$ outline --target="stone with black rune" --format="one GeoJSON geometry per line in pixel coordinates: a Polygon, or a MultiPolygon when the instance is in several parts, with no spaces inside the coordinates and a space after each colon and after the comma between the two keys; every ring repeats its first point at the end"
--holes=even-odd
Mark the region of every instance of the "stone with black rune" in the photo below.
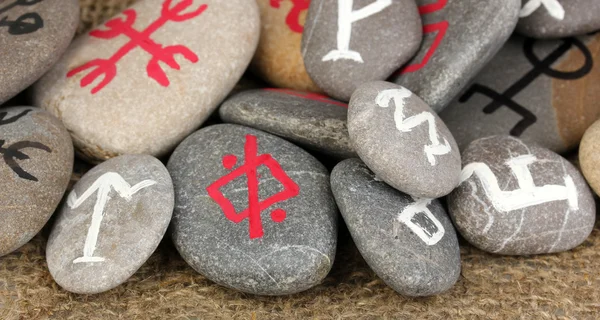
{"type": "Polygon", "coordinates": [[[40,109],[31,107],[14,107],[0,109],[0,152],[2,159],[0,166],[0,198],[2,202],[0,209],[0,257],[17,249],[29,241],[41,230],[57,207],[68,185],[73,167],[73,147],[69,134],[60,121],[48,113],[40,109]]]}
{"type": "Polygon", "coordinates": [[[416,4],[413,0],[312,0],[306,20],[302,41],[302,53],[307,71],[314,82],[330,96],[343,101],[349,101],[351,95],[358,86],[369,81],[384,80],[405,63],[418,51],[422,38],[422,27],[416,4]]]}
{"type": "Polygon", "coordinates": [[[32,84],[42,76],[60,57],[67,48],[76,32],[79,21],[79,0],[0,0],[0,105],[32,84]]]}
{"type": "Polygon", "coordinates": [[[519,36],[512,36],[501,50],[483,69],[474,80],[440,115],[454,136],[462,151],[470,142],[482,137],[494,135],[511,135],[521,139],[528,143],[536,143],[555,152],[562,153],[576,148],[585,131],[600,115],[600,92],[591,84],[600,81],[600,34],[590,36],[557,40],[536,40],[519,36]]]}
{"type": "Polygon", "coordinates": [[[512,33],[517,23],[521,0],[448,0],[434,2],[430,0],[417,0],[423,23],[423,43],[417,55],[391,78],[392,81],[407,88],[420,97],[435,111],[439,112],[449,104],[481,69],[500,49],[512,33]]]}
{"type": "Polygon", "coordinates": [[[379,178],[398,190],[416,197],[438,198],[448,194],[457,186],[461,167],[460,153],[452,135],[434,111],[417,96],[405,88],[388,82],[378,81],[365,84],[358,88],[352,96],[349,106],[348,119],[348,128],[351,142],[358,155],[379,178]]]}
{"type": "Polygon", "coordinates": [[[441,204],[438,200],[415,198],[398,191],[381,181],[358,159],[348,159],[338,164],[331,173],[331,185],[338,206],[358,249],[369,265],[382,280],[399,293],[408,296],[426,296],[438,294],[451,288],[459,278],[461,266],[459,246],[456,233],[452,224],[441,204]]]}
{"type": "Polygon", "coordinates": [[[163,0],[141,0],[96,29],[76,39],[62,58],[35,86],[33,92],[35,104],[48,110],[63,121],[71,133],[78,154],[89,161],[98,162],[123,154],[147,154],[160,157],[173,150],[177,144],[199,127],[213,112],[232,89],[245,71],[257,46],[260,30],[259,12],[255,0],[193,0],[185,1],[163,0]]]}
{"type": "Polygon", "coordinates": [[[350,144],[347,127],[347,104],[339,102],[318,94],[281,89],[265,89],[259,90],[246,91],[236,95],[224,102],[219,111],[221,118],[226,122],[244,125],[269,132],[311,149],[340,158],[357,157],[350,144]]]}
{"type": "Polygon", "coordinates": [[[523,255],[553,253],[571,249],[582,243],[589,235],[593,229],[596,215],[595,203],[591,192],[580,172],[567,160],[547,149],[532,145],[528,145],[516,138],[508,136],[494,136],[473,141],[463,153],[463,167],[460,186],[448,196],[450,214],[457,228],[464,238],[477,247],[488,252],[509,255],[523,255]]]}
{"type": "Polygon", "coordinates": [[[523,5],[520,15],[520,19],[516,31],[526,36],[543,39],[554,39],[566,37],[583,35],[600,29],[600,3],[596,0],[523,0],[523,5]]]}
{"type": "Polygon", "coordinates": [[[46,254],[49,271],[57,283],[66,290],[77,293],[90,294],[103,292],[122,284],[137,271],[156,249],[167,229],[172,215],[174,204],[174,194],[172,181],[164,165],[156,158],[146,155],[124,155],[105,162],[95,167],[84,175],[75,185],[66,200],[51,231],[46,250],[46,254]]]}
{"type": "Polygon", "coordinates": [[[313,157],[298,147],[280,138],[261,131],[233,124],[222,124],[204,128],[191,135],[178,146],[169,161],[168,168],[174,182],[177,203],[171,228],[174,245],[187,263],[200,273],[218,284],[251,294],[270,295],[290,294],[306,290],[320,283],[328,273],[334,260],[337,237],[337,211],[330,187],[328,170],[313,157]]]}

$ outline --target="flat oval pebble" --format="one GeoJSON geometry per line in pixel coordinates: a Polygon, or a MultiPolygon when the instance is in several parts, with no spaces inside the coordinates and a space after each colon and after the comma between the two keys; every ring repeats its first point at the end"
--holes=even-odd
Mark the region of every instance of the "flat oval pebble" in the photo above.
{"type": "Polygon", "coordinates": [[[260,29],[258,9],[255,0],[201,0],[183,1],[161,0],[143,0],[136,3],[128,9],[88,34],[79,37],[53,69],[40,80],[34,90],[35,103],[53,113],[63,121],[71,133],[79,155],[93,161],[100,161],[122,154],[148,154],[156,156],[164,155],[202,124],[232,89],[247,67],[257,46],[260,29]]]}
{"type": "Polygon", "coordinates": [[[244,125],[265,131],[282,137],[300,145],[340,158],[357,157],[351,146],[347,128],[347,104],[339,102],[318,94],[281,89],[248,90],[238,94],[224,102],[219,111],[221,118],[226,122],[244,125]]]}
{"type": "Polygon", "coordinates": [[[307,11],[311,0],[258,0],[257,3],[260,9],[261,17],[261,32],[259,44],[251,65],[253,71],[275,87],[289,88],[295,90],[317,92],[321,91],[312,80],[307,73],[301,53],[301,43],[307,11]]]}
{"type": "Polygon", "coordinates": [[[517,32],[526,36],[542,39],[553,39],[583,35],[600,29],[600,3],[596,0],[523,0],[523,6],[520,13],[520,19],[516,29],[517,32]]]}
{"type": "Polygon", "coordinates": [[[600,91],[591,83],[597,83],[600,78],[600,33],[593,36],[555,40],[536,40],[519,36],[512,36],[498,54],[483,69],[474,80],[440,115],[454,136],[461,150],[465,149],[470,142],[483,137],[495,135],[511,135],[521,139],[528,143],[534,143],[559,153],[563,153],[577,147],[585,131],[600,115],[600,91]]]}
{"type": "Polygon", "coordinates": [[[460,252],[457,236],[452,223],[438,200],[414,198],[392,188],[380,180],[358,159],[348,159],[338,164],[333,170],[331,176],[332,189],[338,206],[358,249],[369,265],[383,281],[399,293],[408,296],[427,296],[441,293],[452,287],[459,278],[461,269],[460,252]]]}
{"type": "Polygon", "coordinates": [[[289,142],[267,133],[238,125],[222,124],[204,128],[193,134],[179,145],[169,160],[168,167],[175,185],[176,205],[172,227],[172,237],[176,247],[186,262],[205,277],[221,285],[251,294],[270,295],[290,294],[306,290],[320,283],[331,269],[335,254],[337,238],[337,211],[330,187],[328,172],[323,165],[307,153],[289,142]]]}
{"type": "Polygon", "coordinates": [[[45,111],[37,108],[29,107],[13,107],[0,109],[0,152],[2,156],[2,163],[0,167],[0,196],[2,203],[0,210],[0,257],[17,249],[29,241],[41,230],[53,213],[61,200],[70,180],[74,162],[73,147],[69,134],[60,121],[45,111]]]}
{"type": "Polygon", "coordinates": [[[528,145],[516,138],[508,136],[494,136],[477,140],[471,143],[463,153],[463,167],[460,186],[448,196],[450,214],[458,230],[465,239],[482,250],[493,253],[509,255],[524,255],[553,253],[572,249],[582,243],[589,235],[593,229],[596,215],[595,203],[591,192],[580,172],[567,160],[547,149],[532,145],[528,145]]]}
{"type": "Polygon", "coordinates": [[[156,158],[146,155],[123,155],[102,163],[86,173],[75,185],[64,204],[53,227],[47,244],[46,255],[49,271],[56,282],[65,290],[82,294],[92,294],[107,291],[125,282],[140,268],[156,249],[164,235],[170,222],[174,206],[174,194],[172,181],[164,165],[156,158]]]}
{"type": "Polygon", "coordinates": [[[415,57],[392,77],[393,82],[405,87],[423,99],[434,111],[439,112],[449,104],[481,69],[501,48],[513,31],[517,23],[521,0],[448,0],[433,2],[429,0],[417,0],[423,23],[423,44],[415,57]]]}
{"type": "Polygon", "coordinates": [[[388,82],[379,81],[365,84],[358,88],[353,95],[349,105],[348,120],[348,128],[351,141],[358,155],[379,178],[398,190],[416,197],[438,198],[448,194],[457,186],[461,167],[460,153],[452,135],[434,111],[418,97],[405,88],[388,82]]]}
{"type": "Polygon", "coordinates": [[[0,105],[35,82],[56,62],[67,48],[76,32],[79,21],[79,0],[0,0],[0,105]]]}
{"type": "Polygon", "coordinates": [[[597,195],[600,194],[600,120],[597,120],[593,125],[588,128],[583,137],[580,144],[578,158],[580,167],[583,174],[591,188],[594,190],[597,195]]]}
{"type": "Polygon", "coordinates": [[[414,0],[312,0],[307,17],[302,42],[302,53],[307,71],[314,82],[330,96],[342,101],[348,101],[356,88],[363,83],[378,80],[384,80],[405,63],[418,51],[422,38],[422,25],[414,0]]]}

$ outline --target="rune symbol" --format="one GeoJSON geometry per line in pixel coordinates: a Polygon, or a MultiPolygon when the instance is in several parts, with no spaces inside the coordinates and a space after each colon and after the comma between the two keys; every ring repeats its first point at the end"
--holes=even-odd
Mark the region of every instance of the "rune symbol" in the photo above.
{"type": "MultiPolygon", "coordinates": [[[[222,177],[207,187],[208,194],[214,201],[218,203],[227,218],[234,223],[238,223],[247,218],[249,221],[249,235],[250,239],[261,238],[264,234],[261,218],[261,212],[267,209],[271,206],[277,203],[294,197],[299,194],[299,187],[286,173],[275,159],[269,154],[264,154],[258,155],[257,144],[257,138],[253,135],[246,135],[246,141],[244,149],[245,153],[245,163],[232,171],[237,162],[237,157],[232,154],[223,156],[223,166],[227,169],[232,170],[230,173],[222,177]],[[248,207],[238,214],[231,201],[225,197],[220,188],[237,178],[246,175],[248,186],[248,207]],[[274,178],[280,182],[283,186],[283,190],[262,201],[259,200],[259,184],[257,170],[260,165],[265,165],[270,171],[274,178]]],[[[282,209],[276,209],[271,212],[271,219],[275,222],[279,223],[285,221],[287,213],[282,209]]]]}
{"type": "MultiPolygon", "coordinates": [[[[296,33],[303,33],[304,27],[300,22],[300,16],[304,11],[308,10],[310,4],[310,0],[292,0],[293,6],[290,11],[286,17],[286,23],[290,29],[292,31],[296,33]]],[[[270,6],[279,10],[282,0],[270,0],[270,6]]]]}
{"type": "Polygon", "coordinates": [[[198,62],[198,56],[187,47],[182,45],[163,46],[151,39],[151,35],[170,21],[180,22],[192,19],[200,15],[207,9],[208,5],[204,4],[194,11],[187,13],[181,13],[192,5],[193,0],[183,0],[171,8],[173,0],[165,0],[162,6],[161,16],[142,31],[135,30],[133,26],[137,17],[136,11],[132,9],[124,10],[125,19],[119,18],[112,19],[106,23],[107,30],[95,30],[90,32],[90,36],[102,39],[112,39],[122,35],[127,36],[130,40],[108,59],[95,59],[66,73],[68,78],[88,69],[94,69],[80,80],[81,87],[86,87],[100,77],[104,76],[101,82],[91,90],[92,95],[97,93],[113,80],[117,73],[116,64],[131,51],[138,47],[149,53],[152,57],[146,68],[148,76],[164,87],[168,87],[170,82],[165,72],[158,63],[161,62],[176,70],[180,70],[180,66],[175,59],[175,55],[179,54],[192,63],[198,62]]]}

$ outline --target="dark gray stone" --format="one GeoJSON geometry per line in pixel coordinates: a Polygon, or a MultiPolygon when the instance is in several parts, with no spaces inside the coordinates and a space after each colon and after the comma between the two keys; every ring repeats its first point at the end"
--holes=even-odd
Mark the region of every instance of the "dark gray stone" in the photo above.
{"type": "Polygon", "coordinates": [[[583,35],[600,29],[600,2],[594,0],[523,0],[523,7],[520,14],[521,17],[517,26],[516,31],[526,36],[542,39],[554,39],[566,37],[583,35]]]}
{"type": "Polygon", "coordinates": [[[470,142],[482,137],[494,135],[513,135],[529,143],[534,142],[553,151],[561,153],[574,149],[578,144],[585,131],[600,115],[600,91],[591,85],[600,75],[600,34],[593,37],[570,38],[564,40],[550,41],[536,40],[514,35],[460,96],[439,114],[454,136],[462,151],[470,142]],[[542,60],[546,64],[550,64],[550,68],[543,65],[542,60]]]}
{"type": "Polygon", "coordinates": [[[438,200],[423,199],[415,198],[395,190],[380,180],[358,159],[348,159],[338,164],[331,173],[331,185],[337,203],[354,241],[362,255],[370,266],[384,282],[401,294],[411,296],[427,296],[440,293],[452,287],[459,278],[461,266],[459,245],[454,228],[444,209],[438,200]]]}
{"type": "Polygon", "coordinates": [[[0,257],[17,249],[26,243],[38,233],[46,223],[58,205],[68,185],[73,168],[73,145],[69,134],[60,121],[48,113],[40,109],[31,107],[14,107],[0,109],[0,153],[2,157],[0,164],[0,198],[2,202],[0,209],[0,257]]]}
{"type": "Polygon", "coordinates": [[[594,226],[596,211],[594,200],[590,190],[581,174],[570,162],[547,149],[532,145],[528,145],[516,138],[508,136],[494,136],[473,141],[463,153],[463,171],[461,177],[462,184],[448,196],[448,203],[451,216],[460,233],[471,243],[482,250],[494,253],[510,255],[522,255],[552,253],[571,249],[582,243],[590,234],[594,226]]]}
{"type": "Polygon", "coordinates": [[[0,0],[0,46],[0,105],[35,82],[56,62],[67,48],[73,38],[79,22],[79,0],[30,0],[26,1],[8,0],[0,0]]]}
{"type": "Polygon", "coordinates": [[[236,95],[224,102],[219,111],[221,118],[226,122],[244,125],[269,132],[282,137],[307,148],[315,150],[340,158],[357,157],[351,146],[347,128],[347,104],[328,99],[327,97],[311,93],[281,89],[265,89],[259,90],[246,91],[236,95]]]}
{"type": "Polygon", "coordinates": [[[237,125],[224,124],[207,127],[191,135],[178,146],[168,163],[168,168],[173,178],[177,202],[172,225],[172,236],[176,247],[187,263],[204,276],[224,286],[252,294],[279,295],[296,293],[317,285],[328,273],[334,260],[337,237],[337,210],[330,188],[328,171],[317,160],[296,146],[268,133],[237,125]]]}
{"type": "Polygon", "coordinates": [[[146,155],[125,155],[114,158],[95,167],[84,175],[75,185],[64,204],[50,234],[46,250],[47,263],[51,274],[57,283],[66,290],[77,293],[90,294],[103,292],[122,284],[138,270],[157,248],[168,227],[174,207],[174,194],[172,181],[164,165],[156,158],[146,155]]]}
{"type": "Polygon", "coordinates": [[[308,12],[302,42],[302,53],[307,71],[314,82],[330,96],[343,101],[348,101],[354,90],[362,83],[377,80],[384,80],[405,63],[417,52],[422,39],[422,25],[414,0],[312,0],[308,12]],[[338,16],[343,17],[349,21],[339,21],[338,16]],[[352,19],[359,20],[349,24],[352,19]]]}
{"type": "Polygon", "coordinates": [[[521,0],[451,0],[434,3],[430,0],[416,0],[421,10],[424,29],[424,39],[421,48],[415,57],[392,77],[392,81],[409,89],[423,99],[434,111],[439,112],[449,104],[481,69],[500,49],[512,33],[517,23],[521,0]]]}
{"type": "Polygon", "coordinates": [[[379,178],[395,188],[415,197],[438,198],[448,194],[457,186],[461,167],[460,152],[450,132],[434,111],[425,104],[420,98],[401,86],[386,82],[379,81],[365,84],[357,89],[350,102],[348,116],[348,128],[351,141],[358,155],[379,178]]]}

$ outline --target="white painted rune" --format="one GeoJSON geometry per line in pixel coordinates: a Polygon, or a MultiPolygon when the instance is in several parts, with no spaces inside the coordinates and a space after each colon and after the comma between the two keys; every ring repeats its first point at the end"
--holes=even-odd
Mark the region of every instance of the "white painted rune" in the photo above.
{"type": "Polygon", "coordinates": [[[410,132],[414,128],[424,123],[428,125],[428,134],[431,144],[424,146],[424,151],[430,164],[434,167],[437,163],[435,156],[438,156],[450,153],[451,149],[450,145],[445,137],[441,144],[436,125],[435,116],[430,112],[425,111],[416,115],[409,117],[405,116],[405,99],[412,97],[412,92],[404,88],[399,89],[393,89],[385,90],[379,93],[376,99],[376,103],[379,107],[386,108],[394,101],[396,107],[394,115],[394,119],[397,129],[402,132],[410,132]]]}
{"type": "Polygon", "coordinates": [[[536,186],[528,166],[538,161],[535,156],[528,154],[509,159],[506,164],[511,170],[513,175],[517,180],[519,188],[511,191],[505,191],[501,190],[497,178],[487,164],[479,162],[471,163],[464,167],[460,177],[461,184],[474,175],[478,177],[481,182],[484,191],[496,210],[504,212],[508,212],[548,202],[566,200],[571,210],[578,210],[578,199],[577,190],[572,178],[568,175],[563,177],[565,185],[552,185],[536,186]]]}
{"type": "Polygon", "coordinates": [[[71,192],[67,200],[67,205],[72,209],[76,209],[88,199],[92,195],[97,192],[97,197],[95,205],[93,209],[92,219],[85,242],[83,252],[83,256],[74,260],[73,263],[94,262],[103,262],[105,259],[101,257],[94,257],[94,253],[96,246],[106,204],[111,199],[109,195],[113,188],[118,193],[120,197],[129,201],[135,193],[143,189],[156,184],[158,182],[151,180],[145,180],[137,184],[132,187],[122,176],[114,172],[108,172],[100,176],[79,198],[75,192],[71,192]]]}
{"type": "Polygon", "coordinates": [[[534,12],[540,8],[541,6],[545,7],[549,15],[558,20],[563,20],[565,16],[565,11],[561,4],[556,0],[529,0],[522,8],[520,12],[519,17],[521,18],[529,16],[534,12]]]}
{"type": "Polygon", "coordinates": [[[429,246],[437,244],[443,237],[445,233],[445,230],[440,222],[432,213],[427,206],[431,203],[432,199],[424,199],[412,198],[415,202],[404,209],[398,217],[398,220],[410,228],[423,242],[429,246]],[[435,232],[431,232],[428,228],[415,223],[413,220],[418,213],[424,213],[426,218],[436,227],[435,232]]]}
{"type": "Polygon", "coordinates": [[[338,22],[337,45],[337,49],[331,51],[321,60],[324,61],[336,60],[342,59],[353,60],[360,63],[364,63],[361,54],[358,52],[350,50],[350,44],[352,32],[352,24],[375,14],[383,10],[392,4],[392,0],[378,0],[360,9],[353,11],[353,0],[338,0],[338,22]]]}

